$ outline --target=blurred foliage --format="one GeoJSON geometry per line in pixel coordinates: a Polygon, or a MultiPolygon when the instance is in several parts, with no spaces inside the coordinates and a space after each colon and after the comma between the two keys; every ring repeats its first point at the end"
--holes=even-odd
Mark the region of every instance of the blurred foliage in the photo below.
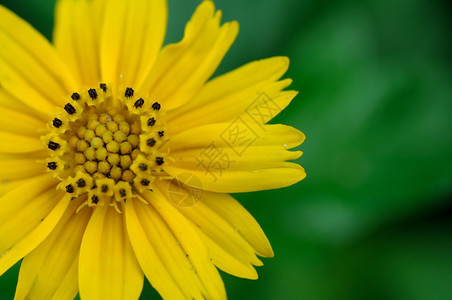
{"type": "MultiPolygon", "coordinates": [[[[302,182],[287,189],[236,195],[262,225],[273,245],[277,257],[264,260],[265,266],[259,269],[260,280],[254,281],[244,280],[223,274],[230,299],[408,299],[413,300],[452,299],[452,172],[452,88],[450,3],[446,1],[406,0],[323,1],[303,0],[217,0],[215,5],[223,10],[224,20],[238,20],[241,27],[239,37],[217,72],[221,74],[252,60],[278,55],[288,55],[293,62],[287,76],[295,79],[292,88],[300,91],[300,95],[273,122],[290,124],[305,132],[307,140],[300,148],[306,153],[299,161],[307,169],[308,177],[302,182]]],[[[53,25],[53,1],[25,0],[0,0],[2,4],[17,12],[50,39],[53,25]]],[[[167,42],[174,42],[181,38],[184,26],[199,1],[169,0],[170,15],[167,42]]],[[[12,299],[18,269],[17,265],[0,280],[0,299],[12,299]]],[[[142,299],[157,295],[146,283],[142,299]]]]}

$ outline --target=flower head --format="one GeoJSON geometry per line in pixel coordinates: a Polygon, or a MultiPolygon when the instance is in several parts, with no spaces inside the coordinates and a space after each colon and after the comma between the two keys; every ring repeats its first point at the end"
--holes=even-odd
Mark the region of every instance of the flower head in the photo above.
{"type": "Polygon", "coordinates": [[[72,299],[79,292],[82,299],[135,299],[139,297],[145,276],[164,299],[223,299],[226,293],[217,268],[239,277],[257,279],[257,274],[253,266],[263,265],[256,255],[264,257],[274,256],[270,244],[256,221],[229,193],[274,189],[294,184],[305,177],[304,170],[297,164],[288,161],[300,157],[301,151],[289,151],[303,142],[305,136],[293,127],[266,124],[291,102],[297,92],[284,90],[292,82],[288,79],[280,80],[290,63],[286,57],[275,57],[250,63],[222,76],[209,80],[238,33],[238,25],[235,21],[220,25],[221,14],[210,1],[202,2],[187,25],[183,41],[162,47],[166,28],[167,6],[164,0],[109,1],[95,0],[58,0],[53,45],[17,16],[0,6],[0,136],[0,205],[0,275],[23,257],[16,294],[16,299],[72,299]]]}

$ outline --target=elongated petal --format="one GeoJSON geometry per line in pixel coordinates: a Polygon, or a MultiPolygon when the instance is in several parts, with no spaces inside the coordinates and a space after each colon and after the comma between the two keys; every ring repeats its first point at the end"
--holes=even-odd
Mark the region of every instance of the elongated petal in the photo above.
{"type": "Polygon", "coordinates": [[[70,197],[63,197],[63,194],[55,189],[55,180],[48,174],[36,178],[8,193],[0,198],[0,204],[2,208],[0,212],[0,253],[2,253],[2,257],[0,257],[0,274],[2,274],[20,259],[29,253],[43,241],[54,228],[66,210],[70,197]]]}
{"type": "Polygon", "coordinates": [[[2,221],[0,225],[1,233],[1,252],[3,253],[34,228],[38,224],[40,223],[40,219],[51,211],[56,202],[49,199],[55,191],[51,189],[56,185],[54,179],[49,175],[44,175],[29,180],[28,183],[12,191],[0,199],[2,207],[0,214],[0,220],[2,221]],[[16,228],[22,228],[21,232],[14,232],[16,228]],[[31,220],[28,222],[22,222],[27,219],[31,220]],[[39,196],[44,194],[44,196],[39,196]]]}
{"type": "Polygon", "coordinates": [[[27,180],[43,174],[46,170],[46,165],[42,162],[47,156],[49,151],[43,150],[43,151],[8,154],[0,153],[0,197],[26,183],[27,183],[27,180]]]}
{"type": "Polygon", "coordinates": [[[205,244],[207,248],[212,261],[218,268],[225,272],[238,277],[249,279],[257,279],[258,275],[256,271],[252,265],[243,262],[226,250],[216,243],[212,238],[207,235],[200,229],[195,228],[201,238],[205,244]]]}
{"type": "Polygon", "coordinates": [[[65,214],[59,223],[46,240],[33,251],[25,257],[21,265],[18,284],[16,291],[15,299],[51,299],[55,300],[74,299],[78,291],[78,261],[80,246],[83,234],[91,214],[91,210],[83,209],[78,213],[74,213],[80,204],[80,201],[72,201],[65,214]]]}
{"type": "Polygon", "coordinates": [[[4,180],[0,185],[0,197],[4,196],[5,195],[15,189],[25,184],[30,179],[28,178],[24,179],[18,180],[10,180],[12,181],[4,180]]]}
{"type": "Polygon", "coordinates": [[[206,196],[203,197],[202,204],[209,208],[213,212],[224,220],[239,234],[250,243],[256,251],[257,254],[263,257],[273,257],[274,254],[270,244],[266,236],[259,225],[250,213],[236,200],[231,196],[227,194],[214,193],[206,192],[206,196]]]}
{"type": "Polygon", "coordinates": [[[138,201],[128,201],[126,207],[126,219],[128,233],[135,253],[140,264],[149,281],[164,299],[197,299],[202,298],[203,287],[196,274],[184,250],[179,244],[174,234],[161,217],[151,205],[146,205],[138,201]]]}
{"type": "Polygon", "coordinates": [[[215,174],[210,169],[199,171],[191,169],[172,167],[166,170],[175,177],[178,174],[189,173],[201,179],[204,188],[209,191],[224,193],[234,193],[274,189],[289,186],[305,178],[305,171],[299,164],[285,162],[287,163],[281,163],[265,169],[253,170],[241,170],[226,172],[215,174]]]}
{"type": "Polygon", "coordinates": [[[39,138],[40,137],[34,137],[26,136],[18,134],[11,133],[7,131],[0,131],[0,153],[20,153],[37,151],[41,150],[45,147],[39,138]]]}
{"type": "Polygon", "coordinates": [[[32,159],[12,159],[4,160],[0,159],[0,181],[8,181],[26,178],[30,178],[41,174],[45,172],[45,166],[43,163],[39,163],[36,159],[30,158],[32,159]]]}
{"type": "Polygon", "coordinates": [[[241,214],[246,216],[245,222],[239,227],[232,223],[219,212],[209,207],[207,203],[214,201],[229,200],[230,196],[225,194],[219,194],[203,191],[196,192],[188,186],[172,183],[165,185],[162,190],[165,194],[179,210],[182,213],[195,225],[194,227],[198,232],[206,244],[212,259],[215,264],[224,271],[236,276],[254,279],[258,277],[252,265],[262,265],[261,261],[255,257],[255,252],[264,253],[255,249],[253,244],[258,244],[259,249],[265,249],[264,254],[272,254],[271,246],[256,221],[242,208],[241,214]],[[241,233],[242,229],[251,231],[256,234],[258,243],[251,244],[241,233]],[[177,198],[191,199],[192,205],[186,205],[189,201],[182,203],[177,198]],[[248,217],[244,214],[247,213],[248,217]]]}
{"type": "Polygon", "coordinates": [[[167,16],[167,7],[166,0],[140,0],[132,1],[120,0],[118,1],[108,1],[105,10],[105,17],[102,31],[101,42],[101,60],[102,78],[115,86],[118,84],[125,87],[130,86],[137,88],[141,85],[147,75],[153,66],[163,42],[166,30],[167,16]]]}
{"type": "Polygon", "coordinates": [[[305,177],[305,171],[297,164],[285,162],[297,158],[301,155],[301,151],[287,151],[303,142],[304,136],[301,132],[289,126],[279,125],[264,125],[248,124],[239,119],[229,124],[225,123],[208,125],[188,130],[175,136],[170,140],[171,156],[176,161],[164,169],[173,176],[183,173],[193,174],[201,180],[203,188],[209,191],[226,193],[241,192],[270,189],[288,186],[301,180],[305,177]]]}
{"type": "Polygon", "coordinates": [[[171,109],[179,106],[193,98],[216,69],[227,51],[237,36],[238,30],[238,22],[229,22],[220,27],[221,12],[215,12],[215,8],[212,1],[203,1],[198,7],[191,20],[186,26],[185,33],[183,40],[179,43],[166,46],[159,55],[156,64],[145,83],[144,87],[149,87],[151,98],[161,101],[166,109],[171,109]]]}
{"type": "Polygon", "coordinates": [[[121,299],[137,299],[141,293],[144,276],[131,247],[122,215],[117,213],[112,207],[104,206],[95,209],[86,229],[82,242],[80,251],[79,268],[79,281],[80,295],[82,299],[121,299]]]}
{"type": "Polygon", "coordinates": [[[45,87],[45,82],[42,82],[41,87],[32,85],[26,80],[26,76],[20,73],[11,66],[11,61],[6,62],[0,58],[0,76],[1,88],[13,96],[20,101],[22,105],[25,105],[32,109],[37,111],[41,114],[45,115],[54,110],[55,106],[44,96],[40,93],[39,88],[45,87]]]}
{"type": "Polygon", "coordinates": [[[12,154],[4,153],[0,153],[0,161],[10,160],[19,159],[30,159],[41,160],[47,158],[49,153],[48,154],[48,149],[41,149],[43,150],[33,152],[25,153],[18,153],[12,154]]]}
{"type": "Polygon", "coordinates": [[[28,179],[41,175],[45,172],[46,166],[42,161],[49,155],[47,150],[42,151],[19,153],[0,153],[0,197],[6,194],[24,184],[27,183],[28,179]]]}
{"type": "Polygon", "coordinates": [[[224,285],[218,272],[211,260],[206,247],[202,240],[193,228],[193,224],[188,220],[171,204],[167,198],[162,195],[158,188],[152,192],[145,192],[143,195],[151,204],[154,208],[161,216],[173,233],[183,250],[188,256],[193,268],[202,284],[205,291],[203,291],[204,297],[208,299],[226,299],[226,294],[224,285]]]}
{"type": "Polygon", "coordinates": [[[219,147],[230,147],[239,152],[243,151],[242,155],[246,155],[247,150],[253,147],[277,146],[281,149],[291,149],[301,144],[305,138],[303,133],[296,129],[290,126],[278,124],[261,126],[254,124],[246,124],[238,117],[233,123],[219,123],[211,124],[190,129],[183,132],[172,137],[170,141],[171,150],[175,152],[191,149],[204,148],[213,142],[219,147]]]}
{"type": "Polygon", "coordinates": [[[39,136],[40,134],[39,130],[45,128],[43,122],[30,115],[24,114],[19,110],[13,110],[5,108],[0,105],[0,130],[28,136],[39,136]]]}
{"type": "Polygon", "coordinates": [[[55,11],[55,24],[53,38],[57,51],[69,66],[77,81],[82,85],[92,86],[96,85],[101,81],[100,60],[100,43],[102,22],[105,16],[104,6],[106,1],[100,0],[89,1],[87,0],[58,0],[55,11]]]}
{"type": "Polygon", "coordinates": [[[0,80],[2,88],[6,90],[25,104],[41,112],[45,112],[52,108],[54,104],[62,104],[62,100],[69,92],[75,88],[75,83],[69,71],[64,63],[60,59],[49,42],[27,23],[5,8],[0,5],[0,43],[2,46],[0,49],[0,80]]]}
{"type": "Polygon", "coordinates": [[[49,151],[43,150],[43,151],[19,153],[10,154],[0,153],[0,197],[17,188],[26,183],[30,179],[43,174],[46,170],[46,165],[42,162],[47,156],[49,151]]]}
{"type": "Polygon", "coordinates": [[[231,122],[240,115],[247,114],[255,118],[257,122],[261,122],[265,123],[271,119],[287,106],[298,92],[292,91],[280,92],[291,83],[290,78],[282,81],[277,81],[287,70],[290,61],[285,57],[274,57],[249,63],[235,70],[207,82],[194,99],[185,105],[178,108],[168,113],[168,118],[174,129],[178,131],[187,128],[195,127],[210,123],[231,122]],[[259,115],[265,116],[264,121],[259,115]]]}
{"type": "Polygon", "coordinates": [[[179,209],[192,223],[197,225],[198,228],[216,243],[243,263],[259,265],[262,263],[255,257],[255,252],[249,243],[234,230],[236,229],[232,227],[218,215],[207,207],[203,202],[205,195],[193,206],[187,207],[179,207],[179,209]]]}
{"type": "Polygon", "coordinates": [[[6,90],[0,85],[0,107],[19,112],[25,114],[34,116],[42,122],[48,121],[48,112],[44,112],[35,109],[25,104],[6,90]]]}

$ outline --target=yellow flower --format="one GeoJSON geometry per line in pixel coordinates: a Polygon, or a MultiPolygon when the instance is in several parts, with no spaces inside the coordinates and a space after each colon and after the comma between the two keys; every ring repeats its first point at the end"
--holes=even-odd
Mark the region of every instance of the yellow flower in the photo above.
{"type": "Polygon", "coordinates": [[[0,178],[0,275],[23,258],[15,299],[73,299],[79,291],[81,299],[138,299],[145,276],[162,297],[168,299],[224,299],[227,295],[217,268],[238,277],[257,279],[255,267],[263,264],[256,256],[273,257],[273,251],[266,237],[253,217],[227,193],[255,191],[289,186],[303,179],[306,173],[299,165],[287,161],[299,158],[301,151],[288,151],[304,142],[304,135],[293,127],[266,124],[295,98],[296,91],[282,91],[292,83],[290,79],[279,80],[290,64],[286,57],[275,57],[250,63],[222,76],[209,80],[238,33],[238,23],[231,22],[220,25],[221,11],[216,11],[211,1],[202,2],[187,25],[181,42],[162,47],[166,29],[167,5],[165,0],[61,0],[57,2],[54,46],[17,16],[0,6],[0,178]]]}

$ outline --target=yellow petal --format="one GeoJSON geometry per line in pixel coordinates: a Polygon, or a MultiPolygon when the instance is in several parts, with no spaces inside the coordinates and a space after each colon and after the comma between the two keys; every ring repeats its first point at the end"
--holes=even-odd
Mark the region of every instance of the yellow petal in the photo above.
{"type": "Polygon", "coordinates": [[[191,20],[186,27],[184,37],[180,43],[165,46],[158,58],[156,63],[144,85],[149,88],[152,98],[161,102],[166,109],[171,109],[179,106],[185,103],[194,97],[208,79],[215,71],[225,54],[232,44],[236,37],[238,32],[238,22],[231,22],[220,26],[221,13],[219,11],[215,12],[215,8],[212,1],[203,1],[196,10],[191,20]]]}
{"type": "Polygon", "coordinates": [[[288,79],[281,81],[277,81],[287,70],[289,63],[288,57],[274,57],[249,63],[235,70],[214,79],[206,83],[197,96],[190,102],[168,113],[168,120],[171,125],[177,129],[181,129],[189,128],[211,123],[231,122],[240,115],[244,113],[252,114],[256,114],[256,109],[254,106],[259,106],[259,112],[263,115],[267,115],[267,119],[271,119],[284,109],[296,94],[294,91],[284,92],[280,91],[290,85],[292,80],[288,79]]]}
{"type": "Polygon", "coordinates": [[[105,10],[105,16],[101,39],[101,60],[102,78],[115,86],[118,84],[125,87],[130,86],[137,88],[141,85],[153,66],[159,51],[163,43],[166,30],[167,16],[167,7],[166,0],[138,0],[132,1],[121,0],[117,1],[108,1],[105,10]]]}
{"type": "Polygon", "coordinates": [[[2,208],[0,215],[2,221],[0,225],[1,242],[0,251],[2,253],[11,247],[19,240],[35,227],[40,222],[41,218],[47,215],[52,209],[56,203],[55,201],[49,201],[49,197],[57,190],[54,189],[55,181],[50,175],[43,175],[31,179],[25,184],[0,198],[2,208]],[[20,228],[22,232],[13,232],[13,228],[20,228]],[[21,223],[29,217],[29,222],[21,223]],[[43,193],[47,193],[45,196],[37,197],[43,193]]]}
{"type": "Polygon", "coordinates": [[[15,299],[52,299],[57,300],[74,299],[78,291],[78,263],[79,251],[82,237],[91,214],[91,210],[87,209],[83,209],[78,213],[74,213],[80,204],[80,201],[72,201],[63,217],[56,227],[44,242],[33,251],[25,257],[21,265],[15,299]]]}
{"type": "Polygon", "coordinates": [[[43,88],[45,85],[44,81],[39,87],[28,82],[24,75],[19,73],[15,70],[8,63],[0,58],[0,81],[3,89],[12,95],[20,101],[22,105],[27,105],[30,109],[38,111],[41,114],[45,115],[54,110],[56,106],[46,99],[38,89],[43,88]]]}
{"type": "MultiPolygon", "coordinates": [[[[257,274],[252,265],[262,265],[261,261],[256,257],[254,248],[241,236],[237,227],[234,227],[225,220],[222,215],[218,214],[207,206],[204,201],[210,198],[215,194],[204,191],[198,194],[187,185],[167,184],[162,184],[164,194],[179,210],[183,214],[195,225],[194,227],[206,245],[213,262],[224,271],[239,277],[257,279],[257,274]],[[179,196],[187,200],[191,198],[193,205],[186,205],[191,201],[179,202],[179,196]],[[177,192],[177,198],[174,196],[177,192]]],[[[250,223],[251,226],[255,225],[254,223],[250,223]]]]}
{"type": "Polygon", "coordinates": [[[0,159],[0,181],[8,181],[20,179],[33,177],[42,174],[46,171],[44,163],[40,163],[35,159],[12,159],[4,160],[0,159]]]}
{"type": "Polygon", "coordinates": [[[48,112],[44,112],[38,111],[28,106],[23,103],[17,98],[7,91],[0,85],[0,106],[9,110],[21,112],[21,113],[34,116],[42,122],[48,122],[48,112]]]}
{"type": "Polygon", "coordinates": [[[197,229],[198,234],[204,242],[207,248],[212,261],[218,268],[227,273],[237,277],[249,279],[257,279],[258,275],[255,269],[249,264],[244,263],[238,259],[232,254],[226,250],[216,243],[215,243],[213,239],[203,233],[201,229],[197,229]]]}
{"type": "Polygon", "coordinates": [[[281,149],[291,149],[301,144],[305,138],[304,134],[298,130],[290,126],[278,124],[261,126],[253,124],[246,124],[239,119],[231,123],[216,123],[189,129],[174,136],[172,136],[169,144],[172,152],[176,152],[186,150],[206,147],[213,142],[217,147],[230,147],[232,151],[243,152],[239,155],[246,155],[247,150],[253,147],[273,146],[277,146],[281,149]]]}
{"type": "Polygon", "coordinates": [[[28,179],[43,174],[46,167],[44,164],[39,162],[44,160],[48,156],[48,151],[44,150],[42,151],[10,154],[0,153],[0,197],[20,186],[27,183],[28,179]]]}
{"type": "Polygon", "coordinates": [[[66,66],[60,59],[49,42],[27,23],[5,8],[0,5],[0,43],[2,46],[0,49],[0,81],[3,88],[27,105],[37,110],[44,112],[46,108],[52,108],[54,104],[62,104],[62,100],[70,91],[75,89],[75,84],[69,71],[66,66]]]}
{"type": "Polygon", "coordinates": [[[42,174],[46,171],[46,166],[39,161],[42,161],[47,157],[48,151],[44,150],[44,151],[10,154],[0,153],[0,197],[26,183],[29,179],[42,174]]]}
{"type": "Polygon", "coordinates": [[[194,206],[188,207],[179,207],[179,211],[183,213],[194,224],[217,244],[235,257],[240,261],[247,264],[260,264],[260,261],[256,258],[254,250],[239,233],[217,214],[211,210],[203,203],[203,199],[209,197],[204,194],[194,206]]]}
{"type": "Polygon", "coordinates": [[[303,179],[305,175],[303,168],[297,164],[286,162],[286,160],[296,159],[301,155],[301,151],[287,151],[303,142],[304,136],[301,132],[289,126],[279,125],[260,125],[244,123],[240,118],[232,123],[211,124],[185,131],[175,136],[170,140],[171,156],[175,161],[164,169],[173,176],[183,173],[195,175],[201,180],[203,188],[209,191],[225,193],[242,192],[278,188],[291,185],[303,179]]]}
{"type": "Polygon", "coordinates": [[[26,179],[16,180],[9,180],[11,181],[5,180],[0,183],[0,197],[4,196],[5,195],[11,191],[23,185],[28,182],[29,178],[24,178],[26,179]]]}
{"type": "Polygon", "coordinates": [[[28,136],[39,136],[40,134],[39,130],[44,128],[45,123],[29,115],[24,114],[19,111],[5,108],[0,105],[0,130],[28,136]]]}
{"type": "Polygon", "coordinates": [[[42,160],[48,157],[48,149],[43,149],[38,151],[25,153],[0,153],[0,161],[4,161],[22,159],[33,159],[37,161],[42,160]]]}
{"type": "Polygon", "coordinates": [[[178,243],[173,233],[170,229],[151,205],[146,205],[138,201],[128,201],[126,205],[126,221],[128,233],[135,253],[140,264],[149,281],[164,299],[195,299],[202,298],[202,292],[203,288],[186,255],[183,249],[178,243]]]}
{"type": "Polygon", "coordinates": [[[105,206],[96,208],[93,213],[86,229],[81,245],[79,263],[79,283],[80,295],[82,299],[137,299],[141,293],[144,276],[131,247],[122,215],[117,213],[112,207],[105,206]]]}
{"type": "Polygon", "coordinates": [[[55,189],[55,180],[48,174],[29,180],[27,184],[13,190],[0,198],[0,204],[2,208],[0,212],[0,251],[2,255],[0,258],[0,274],[2,274],[19,260],[30,252],[44,240],[54,228],[65,211],[70,200],[70,197],[63,197],[63,194],[55,189]]]}
{"type": "Polygon", "coordinates": [[[257,254],[263,257],[273,257],[274,255],[272,248],[267,238],[262,229],[250,213],[236,200],[232,196],[225,194],[211,193],[207,192],[208,196],[203,199],[203,205],[207,206],[212,211],[223,218],[232,227],[237,230],[237,232],[251,244],[256,251],[257,254]]]}
{"type": "Polygon", "coordinates": [[[45,147],[38,137],[33,137],[25,136],[4,131],[0,131],[0,153],[20,153],[37,151],[41,150],[45,147]]]}
{"type": "Polygon", "coordinates": [[[284,162],[265,169],[251,170],[241,170],[224,172],[221,168],[222,173],[217,169],[213,170],[205,167],[206,170],[197,170],[184,168],[168,167],[165,170],[173,176],[177,176],[178,174],[189,173],[197,177],[202,181],[202,185],[205,190],[222,193],[237,193],[273,189],[285,187],[295,184],[306,177],[304,169],[299,164],[284,162]]]}
{"type": "Polygon", "coordinates": [[[81,85],[92,86],[96,85],[101,81],[100,62],[100,45],[102,21],[105,16],[104,6],[106,1],[100,0],[91,1],[83,0],[58,0],[55,10],[55,22],[53,38],[56,48],[61,57],[65,60],[74,76],[81,85]]]}
{"type": "Polygon", "coordinates": [[[28,179],[42,174],[44,173],[46,166],[38,161],[42,161],[48,156],[48,151],[44,150],[43,151],[9,154],[0,153],[0,197],[20,186],[27,183],[28,179]]]}
{"type": "Polygon", "coordinates": [[[226,294],[222,280],[217,270],[211,261],[205,245],[193,228],[193,224],[188,220],[175,208],[169,202],[161,193],[157,188],[152,192],[144,192],[143,197],[149,201],[154,208],[166,223],[173,233],[191,262],[198,277],[202,283],[205,290],[205,298],[212,299],[226,299],[226,294]]]}

